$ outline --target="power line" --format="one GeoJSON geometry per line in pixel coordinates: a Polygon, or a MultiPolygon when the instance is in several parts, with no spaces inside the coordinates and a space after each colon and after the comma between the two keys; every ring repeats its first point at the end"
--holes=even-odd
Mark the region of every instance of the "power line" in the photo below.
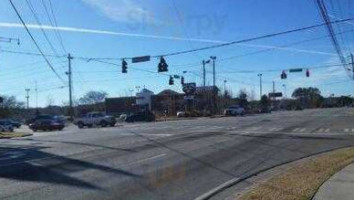
{"type": "Polygon", "coordinates": [[[31,2],[31,0],[26,0],[26,2],[32,13],[43,34],[45,38],[51,49],[55,55],[58,55],[58,53],[51,42],[48,36],[42,27],[42,25],[31,2]]]}
{"type": "Polygon", "coordinates": [[[12,6],[12,7],[16,13],[16,14],[20,20],[28,34],[33,42],[37,48],[37,49],[45,60],[48,65],[50,68],[55,74],[62,82],[65,82],[62,78],[56,71],[47,58],[44,54],[43,52],[36,41],[27,27],[26,24],[19,13],[19,12],[13,3],[12,0],[9,0],[9,1],[12,6]]]}
{"type": "Polygon", "coordinates": [[[163,57],[179,55],[193,52],[223,47],[232,45],[242,43],[263,39],[274,37],[291,33],[307,30],[320,27],[325,25],[332,24],[340,23],[348,21],[353,20],[354,18],[347,18],[347,19],[332,21],[334,22],[328,22],[309,26],[285,31],[281,32],[274,33],[246,39],[219,44],[205,47],[188,50],[182,51],[153,56],[151,57],[158,57],[165,56],[163,57]]]}
{"type": "Polygon", "coordinates": [[[324,0],[316,0],[318,7],[317,7],[323,20],[324,21],[329,35],[332,43],[342,64],[345,71],[350,78],[351,78],[345,65],[346,62],[339,44],[333,30],[332,23],[329,18],[328,15],[328,13],[325,5],[323,1],[324,0]]]}
{"type": "MultiPolygon", "coordinates": [[[[53,20],[52,22],[51,18],[46,5],[44,1],[45,0],[42,0],[42,3],[44,7],[49,20],[52,26],[53,26],[55,25],[56,28],[58,27],[57,19],[56,18],[53,8],[51,0],[47,0],[49,1],[49,5],[51,12],[53,20]],[[53,21],[54,23],[54,25],[53,25],[53,21]]],[[[64,53],[67,54],[67,52],[65,46],[64,46],[62,37],[59,31],[57,30],[59,29],[55,29],[54,28],[55,34],[59,42],[64,53]]]]}

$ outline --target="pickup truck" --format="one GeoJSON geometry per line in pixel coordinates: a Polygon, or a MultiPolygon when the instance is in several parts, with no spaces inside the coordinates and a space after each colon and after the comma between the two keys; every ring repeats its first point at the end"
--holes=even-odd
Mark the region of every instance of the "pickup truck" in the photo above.
{"type": "Polygon", "coordinates": [[[113,127],[115,125],[116,121],[114,117],[112,116],[105,115],[101,113],[97,112],[92,112],[87,114],[85,114],[87,115],[81,118],[78,118],[74,120],[74,124],[75,124],[80,128],[84,128],[85,126],[90,127],[100,125],[98,126],[104,127],[109,126],[113,127]]]}

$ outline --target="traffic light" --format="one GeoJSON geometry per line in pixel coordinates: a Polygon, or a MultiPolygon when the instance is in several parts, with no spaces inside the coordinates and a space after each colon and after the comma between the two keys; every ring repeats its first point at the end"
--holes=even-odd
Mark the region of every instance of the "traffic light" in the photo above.
{"type": "Polygon", "coordinates": [[[310,72],[308,68],[306,71],[306,77],[310,77],[310,72]]]}
{"type": "Polygon", "coordinates": [[[168,64],[167,64],[165,59],[162,57],[161,56],[160,61],[158,65],[158,72],[167,72],[168,70],[168,64]]]}
{"type": "Polygon", "coordinates": [[[182,75],[181,80],[181,85],[184,85],[184,77],[182,75]]]}
{"type": "Polygon", "coordinates": [[[286,79],[287,77],[287,75],[284,69],[281,74],[281,79],[286,79]]]}
{"type": "Polygon", "coordinates": [[[126,61],[123,59],[122,62],[122,73],[127,73],[127,67],[128,69],[127,65],[128,65],[126,61]]]}
{"type": "Polygon", "coordinates": [[[170,76],[169,83],[169,85],[174,85],[174,80],[172,76],[170,76]]]}

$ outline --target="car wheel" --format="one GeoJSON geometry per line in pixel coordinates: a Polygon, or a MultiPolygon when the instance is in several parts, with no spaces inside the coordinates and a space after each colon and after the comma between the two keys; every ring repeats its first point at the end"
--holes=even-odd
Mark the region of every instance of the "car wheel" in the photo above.
{"type": "Polygon", "coordinates": [[[84,127],[84,124],[82,122],[78,122],[78,128],[80,128],[80,129],[84,127]]]}
{"type": "Polygon", "coordinates": [[[105,121],[101,121],[100,125],[102,126],[100,127],[106,127],[107,126],[107,122],[105,121]]]}

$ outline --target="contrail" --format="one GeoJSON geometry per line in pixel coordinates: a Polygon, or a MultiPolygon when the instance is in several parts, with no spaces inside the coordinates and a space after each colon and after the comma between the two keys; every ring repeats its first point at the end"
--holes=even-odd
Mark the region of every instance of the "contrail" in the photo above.
{"type": "MultiPolygon", "coordinates": [[[[205,43],[210,43],[219,44],[228,43],[228,41],[215,40],[203,39],[187,38],[167,36],[155,35],[144,34],[140,34],[121,32],[110,31],[102,30],[90,29],[71,27],[60,26],[56,27],[51,26],[47,25],[27,24],[28,29],[37,29],[54,30],[70,32],[87,33],[94,34],[113,35],[117,36],[136,37],[141,38],[160,39],[180,41],[187,41],[205,43]]],[[[240,46],[259,48],[274,49],[295,52],[309,53],[313,54],[328,55],[334,55],[336,54],[326,52],[318,51],[307,50],[294,48],[281,47],[265,45],[245,44],[236,44],[240,46]]],[[[23,25],[18,23],[6,23],[2,22],[4,23],[0,23],[0,27],[11,28],[23,28],[23,25]]]]}

